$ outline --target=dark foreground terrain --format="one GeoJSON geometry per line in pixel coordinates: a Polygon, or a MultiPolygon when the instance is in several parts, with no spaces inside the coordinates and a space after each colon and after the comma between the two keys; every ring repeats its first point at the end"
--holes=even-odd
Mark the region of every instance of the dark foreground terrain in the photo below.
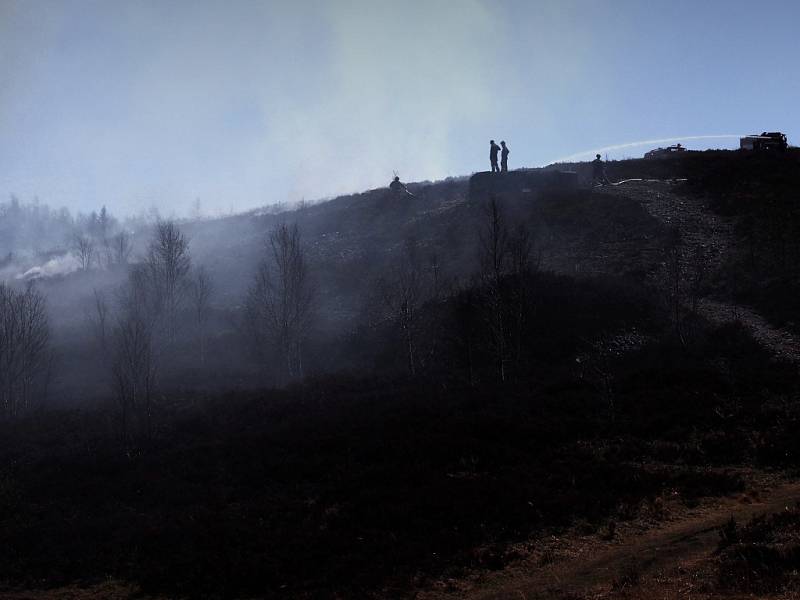
{"type": "Polygon", "coordinates": [[[421,363],[413,377],[404,373],[403,351],[391,326],[363,324],[330,344],[354,369],[309,378],[283,389],[221,393],[161,392],[152,435],[121,442],[115,407],[43,411],[0,425],[0,587],[7,597],[80,597],[81,593],[216,598],[295,598],[452,596],[500,597],[522,589],[526,597],[657,597],[655,589],[715,597],[755,594],[785,598],[800,593],[800,519],[791,503],[800,457],[800,409],[794,334],[797,322],[797,155],[770,157],[699,153],[674,161],[611,164],[610,176],[687,177],[685,184],[648,183],[542,198],[525,223],[538,223],[550,246],[538,267],[505,275],[494,292],[483,279],[433,298],[419,310],[421,363]],[[586,559],[631,543],[599,580],[587,576],[580,589],[536,578],[537,569],[559,568],[574,576],[586,559]],[[491,297],[504,293],[503,375],[498,374],[491,297]],[[678,545],[673,558],[641,562],[647,548],[698,535],[699,545],[678,545]],[[523,574],[505,584],[502,573],[523,574]],[[718,519],[727,510],[739,519],[718,519]]]}
{"type": "Polygon", "coordinates": [[[748,483],[740,466],[791,468],[797,458],[797,409],[785,399],[796,392],[791,370],[768,359],[737,326],[709,330],[707,342],[688,357],[684,350],[657,345],[639,350],[621,366],[612,402],[585,381],[555,374],[550,381],[476,389],[393,381],[332,379],[251,397],[172,400],[157,440],[136,454],[124,455],[114,443],[102,414],[68,413],[35,417],[3,430],[2,529],[2,577],[11,585],[42,587],[113,577],[138,583],[146,592],[215,597],[401,595],[442,576],[456,577],[466,569],[498,569],[516,558],[514,545],[580,521],[585,533],[608,535],[610,523],[635,520],[670,499],[692,508],[703,497],[743,492],[748,483]],[[721,377],[711,365],[725,363],[729,377],[721,377]]]}

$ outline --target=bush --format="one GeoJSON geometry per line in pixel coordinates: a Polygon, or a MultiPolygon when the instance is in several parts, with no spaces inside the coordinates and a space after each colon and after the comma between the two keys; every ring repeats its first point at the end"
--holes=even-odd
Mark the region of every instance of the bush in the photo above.
{"type": "Polygon", "coordinates": [[[722,589],[749,592],[759,594],[800,590],[800,510],[796,507],[770,516],[755,517],[743,527],[738,528],[732,519],[722,528],[718,550],[718,586],[722,589]]]}

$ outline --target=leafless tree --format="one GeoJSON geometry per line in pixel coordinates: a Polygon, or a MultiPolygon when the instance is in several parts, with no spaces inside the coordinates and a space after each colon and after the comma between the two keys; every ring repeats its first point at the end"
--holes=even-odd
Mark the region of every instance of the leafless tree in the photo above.
{"type": "Polygon", "coordinates": [[[154,332],[156,321],[152,291],[149,287],[149,278],[144,268],[138,267],[131,271],[128,282],[119,293],[119,311],[112,330],[111,370],[115,394],[119,406],[122,437],[127,444],[131,435],[148,438],[152,435],[154,400],[156,381],[156,350],[154,340],[154,332]]]}
{"type": "Polygon", "coordinates": [[[48,365],[49,356],[48,351],[50,333],[44,297],[32,286],[28,286],[25,291],[17,291],[0,282],[0,415],[8,418],[16,416],[31,406],[35,381],[42,372],[49,372],[48,365]]]}
{"type": "Polygon", "coordinates": [[[486,318],[491,335],[499,380],[505,381],[506,377],[507,347],[506,336],[507,323],[504,313],[503,283],[504,277],[508,274],[510,265],[510,247],[509,234],[503,213],[496,198],[492,196],[485,208],[486,221],[480,235],[480,243],[481,253],[480,257],[481,275],[485,294],[486,318]]]}
{"type": "Polygon", "coordinates": [[[90,269],[94,260],[95,262],[96,253],[94,241],[90,237],[83,235],[76,235],[73,240],[72,248],[72,252],[79,262],[80,269],[85,271],[90,269]]]}
{"type": "Polygon", "coordinates": [[[443,291],[443,283],[441,275],[441,267],[440,258],[437,253],[432,253],[429,258],[430,283],[430,294],[432,298],[441,298],[443,291]]]}
{"type": "Polygon", "coordinates": [[[424,272],[419,260],[415,246],[412,241],[407,241],[401,255],[396,262],[390,269],[388,275],[379,279],[378,286],[384,307],[388,310],[390,318],[398,325],[402,333],[409,376],[415,376],[417,368],[417,359],[416,352],[417,348],[418,309],[423,301],[424,291],[424,272]]]}
{"type": "Polygon", "coordinates": [[[456,324],[454,341],[457,347],[461,349],[462,357],[466,367],[469,385],[474,386],[476,379],[476,355],[479,324],[479,299],[476,291],[478,285],[466,285],[454,295],[455,322],[456,324]]]}
{"type": "Polygon", "coordinates": [[[204,267],[200,266],[195,270],[191,280],[189,290],[194,310],[199,336],[199,347],[201,364],[205,364],[205,359],[206,329],[210,313],[210,300],[213,293],[213,284],[207,272],[204,267]]]}
{"type": "Polygon", "coordinates": [[[509,235],[508,246],[510,265],[509,264],[510,272],[515,275],[532,272],[538,269],[539,265],[539,259],[534,253],[534,239],[531,233],[523,224],[519,224],[509,235]]]}
{"type": "Polygon", "coordinates": [[[99,246],[97,261],[99,263],[103,262],[103,267],[110,267],[113,263],[113,251],[109,235],[112,225],[112,218],[104,205],[96,219],[94,234],[99,246]]]}
{"type": "Polygon", "coordinates": [[[520,223],[509,236],[508,248],[510,265],[510,281],[509,290],[510,316],[513,324],[512,331],[512,339],[515,367],[519,370],[522,357],[522,343],[526,325],[529,317],[528,313],[532,291],[532,275],[538,268],[538,259],[534,259],[534,242],[530,231],[520,223]]]}
{"type": "Polygon", "coordinates": [[[112,226],[111,222],[112,218],[109,214],[105,206],[102,206],[97,219],[97,231],[99,239],[104,242],[108,239],[108,235],[112,226]]]}
{"type": "Polygon", "coordinates": [[[491,282],[498,286],[503,277],[507,274],[509,267],[509,233],[502,210],[496,198],[492,196],[484,209],[485,219],[483,229],[480,234],[480,240],[481,254],[480,258],[481,274],[484,281],[491,282]]]}
{"type": "Polygon", "coordinates": [[[93,302],[89,317],[90,322],[94,330],[95,336],[100,350],[103,356],[106,356],[108,347],[107,341],[108,337],[109,313],[109,306],[104,291],[93,289],[93,302]]]}
{"type": "Polygon", "coordinates": [[[314,290],[309,273],[306,254],[297,225],[280,224],[270,233],[265,245],[265,256],[258,268],[246,300],[246,320],[257,347],[263,352],[267,346],[271,346],[278,352],[282,368],[282,380],[302,376],[302,348],[311,317],[314,295],[314,290]]]}
{"type": "Polygon", "coordinates": [[[132,250],[132,246],[129,234],[124,231],[121,231],[112,237],[110,241],[111,254],[113,263],[119,265],[125,265],[128,263],[132,250]]]}
{"type": "Polygon", "coordinates": [[[191,266],[187,239],[173,221],[160,221],[156,224],[153,238],[148,249],[146,260],[149,275],[165,319],[168,338],[171,344],[175,340],[177,325],[177,317],[189,286],[189,274],[191,266]]]}

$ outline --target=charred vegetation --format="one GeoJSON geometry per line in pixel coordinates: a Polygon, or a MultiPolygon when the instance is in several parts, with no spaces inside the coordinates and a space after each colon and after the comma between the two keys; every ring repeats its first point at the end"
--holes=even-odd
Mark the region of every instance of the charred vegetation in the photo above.
{"type": "MultiPolygon", "coordinates": [[[[661,160],[609,163],[607,175],[685,179],[659,188],[545,190],[470,200],[467,180],[411,185],[401,201],[380,189],[276,214],[267,211],[219,219],[120,223],[104,210],[83,220],[13,201],[3,208],[5,217],[56,231],[50,249],[14,246],[0,268],[10,274],[0,293],[0,400],[0,585],[13,589],[99,581],[109,576],[133,582],[147,592],[193,597],[396,597],[467,570],[497,570],[518,558],[519,547],[579,525],[589,534],[611,541],[628,521],[665,518],[665,498],[684,506],[746,489],[748,470],[796,471],[799,458],[796,366],[759,341],[742,320],[711,318],[704,302],[751,305],[778,327],[796,327],[796,153],[791,150],[777,157],[688,152],[661,160]],[[663,219],[658,207],[685,200],[731,222],[731,237],[722,245],[663,219]],[[53,274],[44,267],[57,256],[71,256],[68,268],[53,274]]],[[[797,549],[775,550],[776,518],[731,530],[719,551],[720,578],[760,592],[792,584],[797,549]],[[758,536],[758,549],[740,547],[758,536]]]]}

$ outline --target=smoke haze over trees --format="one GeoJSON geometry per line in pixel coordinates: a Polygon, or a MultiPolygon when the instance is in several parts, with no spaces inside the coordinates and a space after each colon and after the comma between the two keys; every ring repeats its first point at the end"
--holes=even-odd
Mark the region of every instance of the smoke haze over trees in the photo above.
{"type": "Polygon", "coordinates": [[[748,597],[800,598],[800,221],[799,2],[582,0],[117,1],[0,0],[0,600],[75,598],[222,600],[237,598],[431,600],[524,597],[582,600],[685,597],[720,600],[748,597]],[[490,172],[489,139],[504,145],[502,172],[490,172]]]}
{"type": "MultiPolygon", "coordinates": [[[[581,199],[563,199],[554,192],[531,204],[496,200],[469,201],[467,180],[409,185],[416,196],[397,203],[381,189],[285,212],[263,210],[225,218],[173,221],[156,218],[118,219],[102,206],[97,211],[73,216],[66,210],[55,211],[43,204],[9,199],[0,208],[5,257],[0,265],[0,275],[11,289],[23,290],[31,280],[46,299],[59,371],[52,383],[63,391],[56,402],[98,401],[109,393],[108,357],[128,355],[127,379],[138,379],[132,357],[151,355],[160,368],[142,368],[142,376],[172,390],[175,386],[224,388],[230,380],[246,386],[289,382],[303,375],[378,368],[418,375],[465,354],[466,379],[475,380],[477,365],[488,351],[495,376],[502,381],[525,364],[525,329],[532,318],[538,285],[534,278],[540,267],[571,274],[585,270],[617,277],[624,275],[631,265],[592,259],[593,230],[605,223],[603,215],[585,231],[559,213],[581,210],[581,199]],[[91,355],[116,340],[116,352],[102,352],[102,360],[91,355]],[[460,324],[451,334],[442,330],[451,320],[460,324]],[[120,340],[139,348],[121,353],[120,340]],[[101,330],[102,342],[91,332],[101,330]]],[[[683,313],[685,305],[696,313],[698,293],[708,281],[701,268],[705,258],[699,253],[692,264],[670,263],[667,240],[657,250],[672,286],[664,288],[676,332],[691,326],[692,313],[683,313]]],[[[748,238],[749,266],[756,265],[768,243],[788,258],[794,249],[784,231],[792,220],[761,226],[748,238]]],[[[647,227],[653,240],[658,233],[654,225],[630,212],[631,227],[647,227]]],[[[646,254],[637,270],[650,268],[646,254]]],[[[699,158],[682,168],[699,168],[699,158]]],[[[119,394],[122,371],[115,374],[119,394]]],[[[775,273],[790,276],[789,268],[775,273]]]]}
{"type": "MultiPolygon", "coordinates": [[[[239,595],[257,595],[261,585],[298,597],[312,588],[361,595],[391,582],[406,591],[420,572],[433,576],[465,565],[506,564],[505,548],[563,523],[629,518],[618,498],[634,503],[669,489],[688,499],[740,490],[741,480],[718,472],[733,455],[744,464],[776,465],[790,459],[794,433],[786,407],[760,413],[764,395],[785,398],[797,393],[788,367],[754,342],[745,326],[711,320],[704,311],[711,293],[734,306],[743,298],[791,336],[797,286],[795,230],[796,151],[775,158],[713,151],[662,161],[610,162],[609,177],[687,178],[686,183],[644,182],[629,188],[544,187],[531,192],[499,186],[497,195],[472,195],[467,178],[407,184],[413,195],[399,200],[385,187],[291,210],[264,209],[217,219],[120,219],[103,208],[83,216],[11,200],[4,204],[0,226],[16,235],[4,260],[0,290],[0,395],[5,445],[0,444],[0,474],[14,494],[0,493],[0,514],[9,505],[26,518],[1,522],[17,558],[0,545],[0,577],[17,582],[29,571],[56,585],[102,572],[137,581],[151,589],[194,596],[232,584],[239,595]],[[686,206],[727,215],[737,226],[679,235],[656,215],[686,206]],[[8,458],[21,436],[48,467],[25,470],[8,458]],[[734,452],[725,441],[729,426],[747,430],[751,441],[734,452]],[[120,473],[122,489],[150,490],[142,495],[110,492],[104,468],[120,473]],[[213,558],[220,553],[239,556],[231,577],[213,558]],[[475,549],[489,543],[501,554],[475,559],[475,549]],[[753,428],[764,421],[775,433],[769,442],[753,428]],[[134,526],[100,527],[105,519],[117,524],[134,514],[134,526]],[[35,564],[48,550],[40,539],[64,551],[35,564]],[[76,521],[55,518],[66,502],[76,521]],[[102,551],[74,550],[83,538],[102,551]],[[89,481],[90,495],[75,491],[76,481],[89,481]],[[314,558],[315,575],[296,566],[314,558]],[[45,561],[64,576],[37,571],[45,561]],[[411,570],[396,569],[397,551],[411,570]],[[281,543],[253,553],[268,538],[281,543]],[[207,541],[186,546],[185,535],[207,541]],[[51,501],[36,495],[51,488],[51,501]],[[209,576],[199,580],[192,564],[209,576]]],[[[589,165],[572,165],[578,178],[589,177],[589,165]]],[[[531,171],[524,176],[548,181],[549,171],[531,171]]]]}

